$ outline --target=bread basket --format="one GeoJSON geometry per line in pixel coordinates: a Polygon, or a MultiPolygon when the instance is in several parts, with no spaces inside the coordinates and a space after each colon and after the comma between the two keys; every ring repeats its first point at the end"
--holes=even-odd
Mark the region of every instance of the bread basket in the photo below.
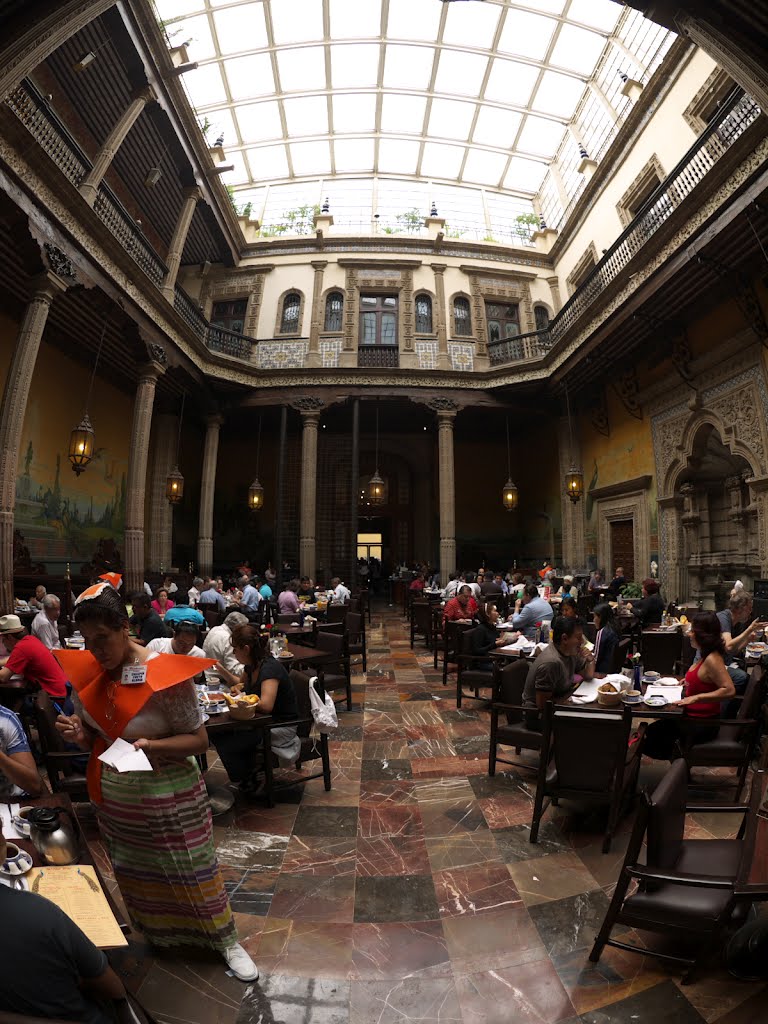
{"type": "Polygon", "coordinates": [[[598,704],[608,707],[617,706],[621,703],[622,693],[609,683],[603,683],[598,688],[597,694],[598,704]],[[604,686],[608,688],[603,691],[604,686]]]}
{"type": "Polygon", "coordinates": [[[233,720],[240,721],[247,721],[253,719],[256,713],[256,705],[237,701],[228,708],[230,716],[233,720]]]}

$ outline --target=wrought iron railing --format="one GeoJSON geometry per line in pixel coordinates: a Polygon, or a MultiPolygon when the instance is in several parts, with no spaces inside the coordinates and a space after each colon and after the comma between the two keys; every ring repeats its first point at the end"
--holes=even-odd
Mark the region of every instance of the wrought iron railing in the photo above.
{"type": "Polygon", "coordinates": [[[250,361],[253,345],[257,343],[254,339],[241,335],[220,327],[209,325],[207,333],[207,345],[212,350],[250,361]]]}
{"type": "Polygon", "coordinates": [[[398,346],[371,345],[358,347],[358,366],[372,368],[395,368],[399,366],[399,351],[398,346]]]}
{"type": "Polygon", "coordinates": [[[93,209],[105,225],[122,246],[155,285],[160,287],[167,272],[167,267],[143,235],[139,227],[109,188],[102,183],[94,200],[93,209]]]}
{"type": "Polygon", "coordinates": [[[200,309],[180,286],[176,284],[174,294],[174,307],[194,333],[202,340],[206,340],[209,326],[200,309]]]}
{"type": "Polygon", "coordinates": [[[490,366],[500,365],[526,359],[538,358],[544,355],[551,346],[551,340],[549,328],[487,343],[490,366]]]}

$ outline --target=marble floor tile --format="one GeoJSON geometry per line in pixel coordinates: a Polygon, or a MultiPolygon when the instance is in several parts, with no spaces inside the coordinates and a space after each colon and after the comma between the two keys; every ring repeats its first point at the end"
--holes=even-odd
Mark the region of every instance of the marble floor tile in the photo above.
{"type": "Polygon", "coordinates": [[[333,876],[318,876],[281,872],[272,899],[270,914],[278,918],[320,922],[343,923],[352,921],[355,902],[355,877],[352,873],[333,876]]]}
{"type": "Polygon", "coordinates": [[[462,1024],[462,1013],[452,978],[407,978],[400,981],[352,981],[349,1024],[426,1024],[462,1024]]]}
{"type": "MultiPolygon", "coordinates": [[[[589,950],[607,912],[609,901],[601,889],[529,906],[528,911],[540,934],[548,955],[554,957],[582,949],[589,950]]],[[[622,931],[614,928],[614,937],[622,931]]]]}
{"type": "Polygon", "coordinates": [[[349,1024],[350,982],[345,979],[301,978],[277,975],[266,977],[257,984],[249,986],[234,1024],[276,1024],[280,1022],[300,1024],[349,1024]]]}
{"type": "Polygon", "coordinates": [[[373,780],[390,780],[394,781],[408,779],[412,777],[411,761],[407,759],[390,759],[386,757],[382,759],[363,759],[362,764],[361,781],[365,782],[373,780]]]}
{"type": "Polygon", "coordinates": [[[243,983],[225,973],[226,966],[221,958],[211,954],[205,959],[193,958],[194,954],[185,951],[185,962],[175,962],[162,958],[155,959],[136,993],[142,1004],[158,1019],[189,1024],[229,1024],[236,1015],[245,990],[243,983]]]}
{"type": "Polygon", "coordinates": [[[502,864],[493,835],[489,830],[479,830],[474,832],[435,838],[426,837],[426,845],[433,873],[448,869],[465,868],[475,865],[492,864],[502,864]]]}
{"type": "Polygon", "coordinates": [[[598,884],[579,857],[573,851],[520,862],[508,865],[508,869],[523,900],[527,906],[560,899],[600,888],[598,884]]]}
{"type": "Polygon", "coordinates": [[[487,830],[488,826],[479,806],[475,799],[467,800],[460,799],[437,802],[419,802],[425,835],[434,838],[452,836],[487,830]]]}
{"type": "Polygon", "coordinates": [[[381,922],[396,921],[411,922],[437,919],[439,914],[432,875],[405,875],[393,877],[360,877],[357,881],[354,918],[355,922],[381,922]]]}
{"type": "Polygon", "coordinates": [[[441,917],[452,917],[483,914],[508,908],[521,903],[521,898],[505,865],[492,863],[472,866],[467,868],[451,868],[434,873],[435,890],[441,917]]]}
{"type": "Polygon", "coordinates": [[[457,976],[456,988],[463,1015],[463,1024],[559,1024],[573,1018],[574,1008],[550,961],[543,960],[510,967],[457,976]]]}
{"type": "Polygon", "coordinates": [[[545,959],[547,954],[539,933],[525,908],[521,904],[500,912],[442,919],[442,923],[448,949],[456,974],[470,974],[491,970],[496,970],[545,959]]]}
{"type": "Polygon", "coordinates": [[[492,831],[501,859],[509,864],[550,855],[571,851],[572,847],[567,838],[558,826],[550,822],[543,822],[539,831],[537,844],[530,843],[530,822],[492,831]]]}
{"type": "Polygon", "coordinates": [[[607,1004],[599,1009],[581,1014],[582,1024],[632,1024],[651,1020],[654,1024],[701,1024],[704,1019],[679,990],[671,980],[666,980],[637,994],[613,1003],[607,1004]]]}
{"type": "Polygon", "coordinates": [[[328,877],[355,873],[356,838],[335,839],[325,836],[318,837],[293,835],[290,840],[283,861],[282,870],[291,874],[305,874],[328,877]]]}
{"type": "Polygon", "coordinates": [[[418,804],[406,804],[393,806],[378,804],[369,805],[361,804],[359,808],[358,827],[358,837],[365,838],[385,835],[395,839],[415,836],[424,837],[421,809],[418,804]]]}
{"type": "Polygon", "coordinates": [[[317,836],[352,837],[356,834],[358,811],[357,807],[347,806],[348,807],[302,806],[299,810],[292,834],[299,836],[317,836]]]}
{"type": "Polygon", "coordinates": [[[275,869],[264,869],[246,870],[223,867],[222,873],[233,912],[238,913],[265,916],[269,911],[273,894],[280,872],[275,869]]]}
{"type": "Polygon", "coordinates": [[[290,838],[286,835],[278,835],[230,827],[217,842],[217,856],[220,864],[230,866],[239,866],[246,868],[259,866],[280,868],[290,838]]]}
{"type": "Polygon", "coordinates": [[[351,978],[364,980],[399,980],[410,977],[452,977],[452,967],[441,923],[437,921],[425,921],[414,923],[357,923],[352,926],[352,959],[351,978]]]}
{"type": "Polygon", "coordinates": [[[443,803],[447,801],[471,801],[475,798],[470,782],[466,778],[454,777],[426,779],[414,780],[414,792],[421,805],[432,803],[443,803]]]}
{"type": "Polygon", "coordinates": [[[384,780],[377,781],[373,780],[361,784],[359,797],[361,804],[371,805],[395,806],[406,804],[417,804],[417,798],[414,790],[416,784],[411,780],[390,781],[384,780]]]}
{"type": "Polygon", "coordinates": [[[407,835],[385,835],[357,839],[356,868],[358,877],[391,876],[429,874],[430,870],[430,863],[425,840],[421,834],[407,835]]]}

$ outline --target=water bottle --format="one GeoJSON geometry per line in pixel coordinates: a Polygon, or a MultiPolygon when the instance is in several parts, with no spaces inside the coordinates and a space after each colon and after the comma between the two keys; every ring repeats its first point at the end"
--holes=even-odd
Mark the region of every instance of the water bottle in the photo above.
{"type": "Polygon", "coordinates": [[[637,663],[634,667],[633,674],[633,687],[636,691],[641,689],[641,682],[643,674],[643,667],[641,663],[637,663]]]}

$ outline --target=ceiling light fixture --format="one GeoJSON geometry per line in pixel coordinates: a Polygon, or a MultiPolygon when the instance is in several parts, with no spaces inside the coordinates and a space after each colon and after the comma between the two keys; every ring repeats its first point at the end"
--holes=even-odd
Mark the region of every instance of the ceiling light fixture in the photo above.
{"type": "Polygon", "coordinates": [[[248,490],[248,506],[251,511],[259,511],[263,508],[264,502],[264,489],[260,482],[258,477],[260,454],[260,446],[262,422],[262,418],[260,414],[257,439],[256,464],[256,475],[248,490]]]}
{"type": "Polygon", "coordinates": [[[571,414],[567,381],[566,382],[566,399],[569,430],[570,446],[570,468],[566,474],[565,483],[565,490],[569,499],[575,504],[580,500],[584,492],[584,478],[581,469],[577,468],[573,455],[573,435],[571,414]]]}
{"type": "Polygon", "coordinates": [[[368,484],[368,503],[374,505],[380,506],[386,504],[387,500],[387,487],[386,483],[379,473],[378,462],[379,438],[379,407],[377,400],[376,411],[376,436],[375,459],[375,471],[368,484]]]}
{"type": "Polygon", "coordinates": [[[509,432],[509,419],[507,416],[506,425],[507,459],[508,459],[508,479],[503,489],[502,498],[503,507],[508,511],[514,511],[518,506],[518,500],[519,496],[518,489],[512,480],[511,473],[511,456],[509,432]]]}
{"type": "Polygon", "coordinates": [[[96,372],[98,366],[106,331],[107,322],[105,318],[102,330],[96,357],[91,375],[85,406],[84,414],[79,424],[71,431],[68,452],[68,457],[73,471],[78,477],[92,460],[95,447],[95,433],[89,415],[89,408],[96,372]]]}
{"type": "Polygon", "coordinates": [[[171,505],[175,505],[179,503],[183,497],[184,491],[184,478],[179,469],[179,464],[180,446],[185,398],[185,393],[183,393],[182,398],[177,441],[176,458],[175,464],[171,472],[166,479],[166,495],[167,499],[171,505]]]}

